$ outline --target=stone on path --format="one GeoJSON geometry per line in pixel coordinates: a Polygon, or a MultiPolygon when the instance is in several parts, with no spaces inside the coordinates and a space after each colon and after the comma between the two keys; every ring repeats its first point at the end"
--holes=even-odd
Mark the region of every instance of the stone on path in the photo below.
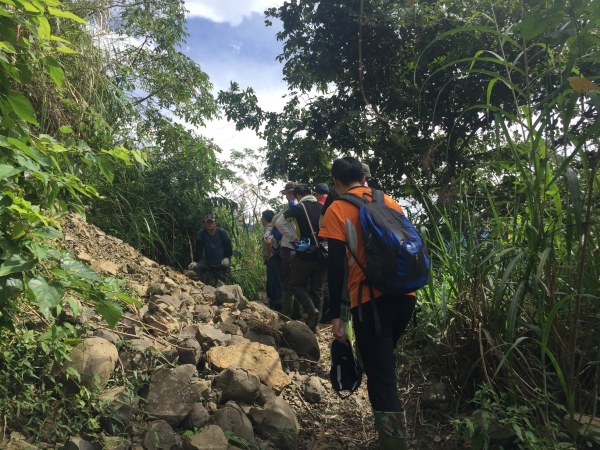
{"type": "Polygon", "coordinates": [[[160,420],[152,423],[145,435],[143,443],[146,450],[174,450],[177,446],[181,444],[181,438],[175,434],[171,426],[165,420],[160,420]]]}
{"type": "Polygon", "coordinates": [[[183,441],[183,446],[184,450],[228,450],[229,445],[224,433],[218,425],[210,425],[197,435],[190,436],[186,436],[183,441]]]}
{"type": "Polygon", "coordinates": [[[151,381],[145,409],[146,413],[156,418],[167,421],[170,425],[175,426],[179,425],[192,409],[194,405],[198,402],[200,396],[197,391],[191,384],[192,379],[196,372],[196,367],[193,365],[182,365],[172,369],[162,368],[154,372],[151,381]]]}
{"type": "Polygon", "coordinates": [[[194,428],[202,428],[207,424],[211,417],[206,408],[200,403],[196,403],[188,415],[184,420],[181,425],[181,427],[187,430],[194,430],[194,428]]]}
{"type": "Polygon", "coordinates": [[[279,392],[291,382],[288,376],[283,372],[278,352],[274,348],[257,343],[250,343],[248,344],[242,344],[226,347],[214,347],[209,350],[207,354],[207,361],[215,370],[224,370],[232,365],[246,369],[252,372],[258,376],[262,382],[279,392]]]}
{"type": "Polygon", "coordinates": [[[299,424],[294,412],[286,401],[281,397],[275,397],[266,403],[263,410],[252,408],[250,414],[261,435],[265,438],[271,440],[275,445],[277,449],[284,450],[296,450],[298,445],[299,424]]]}
{"type": "Polygon", "coordinates": [[[276,394],[274,390],[270,387],[266,385],[262,384],[261,384],[259,389],[259,393],[256,401],[261,407],[265,404],[270,400],[276,397],[276,394]]]}
{"type": "Polygon", "coordinates": [[[258,376],[248,370],[235,366],[230,366],[215,377],[213,384],[216,389],[221,389],[222,393],[222,397],[224,401],[232,400],[244,402],[250,404],[254,403],[258,395],[260,386],[260,380],[258,376]]]}
{"type": "Polygon", "coordinates": [[[201,357],[202,353],[200,345],[195,338],[189,338],[179,342],[178,347],[179,362],[182,364],[188,364],[197,365],[201,357]]]}
{"type": "Polygon", "coordinates": [[[284,344],[296,352],[301,357],[315,361],[319,361],[320,357],[320,351],[318,342],[316,336],[307,325],[299,321],[290,321],[284,326],[282,346],[284,344]]]}
{"type": "Polygon", "coordinates": [[[425,405],[432,409],[436,409],[444,411],[449,409],[450,405],[450,396],[448,392],[448,389],[446,384],[442,382],[437,382],[428,388],[422,393],[421,398],[425,405]]]}
{"type": "Polygon", "coordinates": [[[97,337],[84,338],[83,342],[74,347],[70,354],[71,361],[67,361],[64,367],[65,371],[69,368],[75,369],[80,375],[80,381],[77,383],[88,388],[104,389],[107,383],[113,374],[118,358],[117,348],[111,343],[104,339],[97,337]],[[99,380],[96,382],[96,374],[99,380]]]}
{"type": "Polygon", "coordinates": [[[327,393],[321,382],[319,378],[315,376],[309,376],[304,382],[302,386],[302,394],[305,400],[309,403],[317,403],[323,400],[327,393]]]}
{"type": "Polygon", "coordinates": [[[214,423],[220,427],[225,432],[231,432],[234,436],[242,438],[251,443],[254,443],[254,437],[252,424],[244,412],[233,402],[228,402],[228,404],[223,408],[216,411],[213,416],[214,423]]]}
{"type": "Polygon", "coordinates": [[[222,305],[226,303],[232,303],[236,305],[236,306],[247,303],[247,301],[244,296],[241,287],[238,285],[225,285],[217,288],[215,294],[215,298],[214,305],[222,305]]]}

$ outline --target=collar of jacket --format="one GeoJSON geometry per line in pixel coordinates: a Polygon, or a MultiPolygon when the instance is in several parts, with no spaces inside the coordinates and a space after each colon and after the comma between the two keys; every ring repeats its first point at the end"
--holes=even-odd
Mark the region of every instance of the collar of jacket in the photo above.
{"type": "Polygon", "coordinates": [[[311,201],[316,202],[317,200],[315,196],[309,195],[304,197],[298,202],[301,203],[307,201],[311,201]]]}

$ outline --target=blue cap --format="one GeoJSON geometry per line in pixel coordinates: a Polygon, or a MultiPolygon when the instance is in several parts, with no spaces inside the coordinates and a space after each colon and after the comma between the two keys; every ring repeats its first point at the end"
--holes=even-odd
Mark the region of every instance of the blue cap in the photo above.
{"type": "Polygon", "coordinates": [[[316,186],[315,191],[316,193],[323,194],[327,194],[329,193],[329,189],[327,185],[324,183],[320,183],[316,186]]]}

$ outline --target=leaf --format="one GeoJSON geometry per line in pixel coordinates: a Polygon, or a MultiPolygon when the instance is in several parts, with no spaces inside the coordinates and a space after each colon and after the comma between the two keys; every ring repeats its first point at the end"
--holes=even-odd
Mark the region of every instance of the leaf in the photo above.
{"type": "Polygon", "coordinates": [[[19,254],[11,254],[0,266],[0,276],[10,275],[9,274],[31,270],[37,264],[37,260],[31,260],[25,259],[19,254]]]}
{"type": "Polygon", "coordinates": [[[0,303],[4,302],[15,294],[23,290],[23,283],[20,278],[6,277],[0,277],[0,303]]]}
{"type": "Polygon", "coordinates": [[[75,50],[69,47],[63,46],[57,46],[56,49],[59,52],[67,54],[77,54],[79,53],[75,50]]]}
{"type": "Polygon", "coordinates": [[[96,308],[97,312],[101,315],[111,328],[113,328],[122,316],[122,312],[119,307],[115,303],[105,301],[101,301],[96,304],[96,308]]]}
{"type": "Polygon", "coordinates": [[[60,304],[64,294],[63,288],[57,283],[48,283],[46,279],[38,276],[30,280],[27,285],[28,292],[31,298],[37,303],[41,313],[46,319],[50,318],[50,310],[60,304]]]}
{"type": "Polygon", "coordinates": [[[52,15],[58,17],[67,18],[75,21],[82,24],[86,24],[87,22],[83,19],[72,13],[67,11],[64,11],[60,9],[52,7],[48,7],[48,12],[52,15]]]}
{"type": "Polygon", "coordinates": [[[30,123],[34,125],[38,125],[33,107],[27,98],[22,94],[16,91],[11,90],[7,96],[7,100],[13,110],[13,112],[23,120],[30,123]]]}
{"type": "Polygon", "coordinates": [[[60,231],[52,227],[48,226],[43,226],[33,230],[33,234],[39,237],[46,238],[61,238],[63,235],[60,231]]]}
{"type": "Polygon", "coordinates": [[[3,164],[1,165],[0,166],[0,180],[2,180],[6,178],[9,178],[22,172],[23,168],[22,167],[18,168],[13,167],[15,166],[3,164]]]}
{"type": "Polygon", "coordinates": [[[63,70],[57,60],[51,56],[47,56],[42,58],[42,62],[46,68],[46,70],[51,79],[56,83],[58,87],[61,87],[64,78],[64,74],[63,70]]]}
{"type": "Polygon", "coordinates": [[[66,126],[62,126],[58,129],[64,134],[69,134],[73,133],[73,129],[69,126],[64,125],[66,126]]]}
{"type": "Polygon", "coordinates": [[[109,155],[103,154],[98,157],[98,164],[101,171],[104,175],[111,185],[114,179],[114,174],[112,169],[112,165],[109,155]]]}
{"type": "Polygon", "coordinates": [[[67,301],[73,312],[74,317],[76,317],[78,316],[80,311],[79,306],[79,304],[71,297],[67,297],[67,301]]]}
{"type": "Polygon", "coordinates": [[[49,40],[51,35],[51,28],[48,20],[43,16],[38,16],[37,19],[39,22],[38,31],[38,35],[40,39],[45,40],[49,40]]]}
{"type": "Polygon", "coordinates": [[[60,267],[64,270],[70,275],[74,277],[83,279],[91,281],[102,281],[102,278],[93,270],[84,264],[78,261],[70,259],[65,259],[60,262],[60,267]]]}
{"type": "Polygon", "coordinates": [[[571,88],[580,93],[585,93],[591,91],[600,90],[600,87],[585,78],[579,77],[569,77],[568,80],[571,88]]]}
{"type": "Polygon", "coordinates": [[[114,296],[125,302],[129,304],[132,304],[140,306],[141,304],[139,301],[122,292],[118,292],[114,293],[114,296]]]}
{"type": "Polygon", "coordinates": [[[0,41],[0,50],[4,50],[5,53],[9,53],[13,54],[16,53],[14,46],[8,42],[4,41],[0,41]]]}

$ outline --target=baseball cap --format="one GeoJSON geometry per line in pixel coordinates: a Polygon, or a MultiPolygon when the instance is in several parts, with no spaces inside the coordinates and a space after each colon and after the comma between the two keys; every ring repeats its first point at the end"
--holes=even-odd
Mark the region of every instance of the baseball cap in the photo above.
{"type": "Polygon", "coordinates": [[[288,192],[293,190],[297,185],[297,183],[292,181],[288,182],[287,182],[284,188],[280,193],[283,195],[287,194],[288,192]]]}
{"type": "Polygon", "coordinates": [[[329,189],[327,185],[324,183],[318,183],[315,189],[316,194],[317,193],[323,194],[327,194],[329,193],[329,189]]]}
{"type": "Polygon", "coordinates": [[[204,220],[207,221],[216,221],[215,216],[213,213],[210,213],[206,215],[204,220]]]}
{"type": "Polygon", "coordinates": [[[364,163],[360,163],[362,164],[363,172],[363,173],[365,177],[370,178],[371,176],[371,174],[370,169],[368,165],[364,163]]]}

